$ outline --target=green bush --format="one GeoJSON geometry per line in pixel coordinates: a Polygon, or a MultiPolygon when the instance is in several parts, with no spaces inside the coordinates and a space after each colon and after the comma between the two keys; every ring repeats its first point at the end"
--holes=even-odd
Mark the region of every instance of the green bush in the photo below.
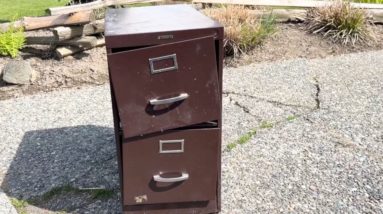
{"type": "Polygon", "coordinates": [[[205,9],[204,13],[209,16],[221,23],[225,28],[224,48],[226,56],[236,56],[242,53],[247,52],[251,50],[255,47],[259,45],[271,34],[275,32],[275,19],[273,15],[268,15],[270,16],[260,18],[255,15],[251,10],[242,6],[228,5],[230,6],[226,6],[218,8],[213,8],[205,9]]]}
{"type": "Polygon", "coordinates": [[[357,43],[369,43],[373,39],[372,32],[368,29],[368,25],[365,12],[361,9],[353,8],[349,2],[343,1],[338,1],[326,6],[317,8],[309,9],[307,13],[306,24],[308,31],[314,34],[319,34],[331,39],[336,42],[341,43],[345,45],[350,44],[354,45],[357,43]]]}
{"type": "Polygon", "coordinates": [[[4,32],[0,32],[0,55],[6,56],[10,56],[13,58],[17,57],[19,53],[19,51],[23,46],[25,42],[25,36],[23,30],[23,28],[17,28],[12,25],[14,24],[11,24],[8,30],[4,32]]]}

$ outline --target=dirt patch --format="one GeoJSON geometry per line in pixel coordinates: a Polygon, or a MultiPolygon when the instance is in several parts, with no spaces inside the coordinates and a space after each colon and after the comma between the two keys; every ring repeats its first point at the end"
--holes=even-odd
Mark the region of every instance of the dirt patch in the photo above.
{"type": "MultiPolygon", "coordinates": [[[[107,68],[106,53],[105,47],[100,47],[77,54],[73,56],[67,57],[62,60],[50,59],[43,59],[36,57],[25,57],[25,60],[31,64],[32,68],[36,70],[38,74],[37,81],[31,85],[18,86],[16,85],[8,85],[3,82],[0,82],[0,100],[11,98],[43,91],[50,91],[65,88],[70,88],[85,85],[99,85],[104,84],[109,81],[107,68]]],[[[4,58],[0,58],[0,69],[11,59],[2,57],[4,58]]]]}
{"type": "MultiPolygon", "coordinates": [[[[39,74],[37,80],[34,84],[27,86],[8,85],[0,81],[0,100],[2,100],[40,92],[44,92],[66,88],[79,87],[85,85],[100,85],[109,82],[107,69],[106,52],[105,47],[100,47],[77,54],[72,57],[67,57],[62,60],[58,60],[50,58],[46,59],[42,59],[38,57],[23,55],[24,60],[28,61],[31,65],[39,74]]],[[[373,26],[377,42],[371,46],[363,46],[349,47],[336,44],[319,36],[313,35],[306,33],[302,24],[278,24],[276,33],[271,37],[266,40],[264,45],[257,48],[249,54],[236,59],[226,58],[226,66],[234,66],[243,65],[255,62],[266,62],[291,59],[296,58],[322,58],[330,56],[349,53],[383,49],[383,26],[373,26]]],[[[0,57],[0,70],[10,59],[6,57],[0,57]]]]}

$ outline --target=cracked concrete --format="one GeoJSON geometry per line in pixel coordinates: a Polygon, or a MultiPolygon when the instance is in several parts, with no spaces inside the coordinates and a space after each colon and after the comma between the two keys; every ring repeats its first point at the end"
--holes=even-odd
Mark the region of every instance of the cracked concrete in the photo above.
{"type": "MultiPolygon", "coordinates": [[[[310,60],[300,59],[224,69],[223,117],[223,147],[257,127],[264,121],[274,124],[272,128],[258,130],[250,141],[222,154],[222,214],[239,213],[243,214],[262,213],[383,213],[383,126],[383,70],[380,65],[383,60],[383,51],[371,52],[310,60]],[[292,116],[296,119],[288,120],[292,116]]],[[[0,101],[0,121],[2,128],[0,135],[0,185],[9,196],[26,199],[41,195],[53,188],[69,184],[77,188],[97,187],[118,189],[117,167],[114,152],[112,119],[108,86],[101,86],[42,94],[4,101],[0,101]]],[[[78,209],[68,211],[72,213],[120,213],[119,196],[106,200],[98,200],[78,209]]],[[[68,198],[66,202],[68,209],[79,202],[68,198]]],[[[48,213],[55,210],[43,210],[48,213]]],[[[63,202],[57,198],[57,203],[63,202]]]]}
{"type": "Polygon", "coordinates": [[[223,213],[383,213],[383,149],[381,137],[383,133],[383,70],[379,64],[383,59],[383,51],[367,53],[354,54],[315,60],[295,60],[270,64],[261,64],[230,70],[226,74],[227,83],[233,99],[245,92],[248,96],[244,99],[237,101],[250,110],[253,115],[262,115],[265,119],[279,121],[272,129],[259,130],[251,141],[223,154],[223,178],[226,182],[223,188],[223,213]],[[283,120],[288,113],[294,113],[298,117],[293,121],[283,120]],[[268,100],[276,100],[283,104],[270,106],[268,100]],[[298,72],[300,78],[293,73],[298,72]],[[311,108],[301,108],[307,105],[311,108]],[[264,100],[256,99],[261,96],[264,100]],[[269,111],[273,116],[268,116],[269,111]]]}
{"type": "Polygon", "coordinates": [[[321,91],[319,84],[319,80],[318,82],[317,78],[314,78],[315,84],[314,84],[316,88],[315,100],[316,104],[316,109],[320,109],[320,89],[321,91]]]}

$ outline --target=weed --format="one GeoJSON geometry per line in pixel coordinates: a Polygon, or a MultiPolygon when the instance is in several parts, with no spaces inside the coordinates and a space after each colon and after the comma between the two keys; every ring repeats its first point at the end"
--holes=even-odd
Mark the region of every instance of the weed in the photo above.
{"type": "Polygon", "coordinates": [[[0,32],[0,55],[6,56],[8,55],[14,58],[19,55],[19,48],[20,50],[23,46],[25,42],[25,36],[23,30],[23,28],[19,27],[20,28],[15,27],[13,23],[11,23],[8,29],[4,32],[0,32]]]}
{"type": "Polygon", "coordinates": [[[239,54],[247,52],[251,50],[255,47],[262,44],[263,41],[270,35],[275,32],[275,17],[271,14],[265,17],[260,18],[253,14],[251,10],[242,6],[238,6],[231,5],[218,8],[210,8],[204,10],[205,14],[211,17],[221,23],[225,28],[225,35],[224,44],[225,54],[228,56],[238,56],[239,54]]]}
{"type": "Polygon", "coordinates": [[[291,122],[292,121],[296,119],[297,117],[294,115],[290,115],[287,117],[287,121],[291,122]]]}
{"type": "Polygon", "coordinates": [[[256,136],[256,130],[252,130],[248,132],[240,137],[236,142],[236,143],[241,145],[247,143],[255,134],[256,136]]]}
{"type": "Polygon", "coordinates": [[[66,186],[56,187],[55,187],[50,190],[44,194],[43,194],[41,198],[45,201],[51,200],[54,196],[65,193],[72,192],[76,193],[80,192],[80,190],[69,185],[64,185],[66,186]]]}
{"type": "Polygon", "coordinates": [[[94,189],[96,190],[91,190],[92,198],[95,199],[105,199],[110,198],[114,196],[115,192],[114,190],[106,189],[94,189]]]}
{"type": "Polygon", "coordinates": [[[263,129],[273,128],[273,123],[265,121],[262,121],[260,125],[260,128],[263,129]]]}
{"type": "Polygon", "coordinates": [[[383,0],[354,0],[354,2],[363,3],[370,3],[379,4],[383,4],[383,0]]]}
{"type": "Polygon", "coordinates": [[[226,147],[228,151],[230,151],[236,147],[238,145],[235,143],[229,143],[226,147]]]}
{"type": "Polygon", "coordinates": [[[11,203],[15,208],[19,214],[26,214],[26,213],[25,209],[28,204],[28,202],[27,201],[14,198],[10,198],[11,203]]]}
{"type": "Polygon", "coordinates": [[[320,34],[336,42],[346,45],[350,44],[354,45],[358,43],[368,44],[373,38],[372,33],[367,26],[366,13],[362,10],[357,8],[353,8],[349,2],[343,1],[337,1],[323,7],[309,9],[307,13],[306,24],[308,31],[314,34],[320,34]]]}

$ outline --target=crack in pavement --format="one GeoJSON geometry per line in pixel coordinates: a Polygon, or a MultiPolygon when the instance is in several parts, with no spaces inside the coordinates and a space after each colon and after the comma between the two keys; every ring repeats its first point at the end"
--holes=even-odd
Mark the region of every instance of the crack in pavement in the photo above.
{"type": "Polygon", "coordinates": [[[232,98],[233,97],[228,96],[229,100],[234,103],[234,105],[240,108],[246,113],[250,115],[256,119],[257,121],[261,121],[257,116],[251,113],[250,109],[243,105],[242,105],[237,101],[232,98]]]}
{"type": "Polygon", "coordinates": [[[284,106],[288,107],[297,108],[302,108],[311,110],[314,108],[307,106],[298,105],[292,104],[287,104],[279,101],[264,99],[266,98],[262,98],[247,94],[234,92],[230,91],[224,91],[223,93],[224,95],[228,95],[232,94],[233,95],[242,96],[254,99],[261,101],[267,102],[277,106],[278,107],[284,106]]]}
{"type": "Polygon", "coordinates": [[[315,100],[316,104],[316,109],[320,109],[320,107],[321,103],[319,98],[321,90],[318,79],[315,76],[314,81],[315,81],[314,85],[316,88],[315,100]]]}

